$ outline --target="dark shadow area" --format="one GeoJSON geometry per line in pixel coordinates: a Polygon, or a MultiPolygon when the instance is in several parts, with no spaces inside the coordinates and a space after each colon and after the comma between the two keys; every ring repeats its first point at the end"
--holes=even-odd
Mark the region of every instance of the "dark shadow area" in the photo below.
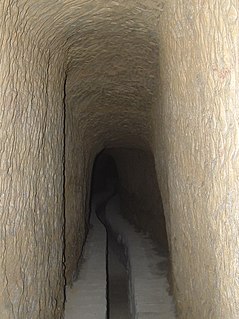
{"type": "Polygon", "coordinates": [[[120,196],[121,208],[121,212],[124,217],[140,231],[146,234],[154,241],[160,252],[162,254],[168,255],[168,241],[166,228],[166,224],[163,206],[160,190],[158,184],[154,158],[151,152],[147,150],[124,148],[112,148],[107,151],[115,161],[117,168],[119,178],[118,185],[118,192],[120,196]]]}
{"type": "MultiPolygon", "coordinates": [[[[119,194],[120,198],[120,210],[123,217],[137,230],[153,240],[155,248],[161,256],[169,257],[168,244],[165,219],[162,201],[157,179],[156,174],[153,155],[148,151],[137,149],[117,148],[105,149],[96,157],[93,168],[91,190],[91,200],[97,208],[96,210],[98,217],[104,225],[108,225],[105,219],[105,205],[110,198],[115,194],[119,194]]],[[[108,318],[115,319],[126,318],[130,318],[130,310],[128,294],[128,284],[127,262],[123,247],[117,241],[117,235],[112,233],[106,226],[108,242],[107,249],[108,285],[108,318]]],[[[167,273],[170,282],[170,263],[168,257],[168,261],[165,265],[165,269],[167,273]]]]}
{"type": "Polygon", "coordinates": [[[105,206],[107,200],[118,192],[119,180],[117,169],[114,159],[109,155],[103,152],[98,155],[95,161],[92,176],[92,181],[91,200],[98,202],[96,210],[97,215],[101,222],[105,225],[107,233],[107,312],[107,318],[114,319],[131,319],[128,291],[129,287],[129,281],[127,269],[127,262],[125,261],[124,250],[122,246],[118,244],[117,240],[108,228],[104,218],[105,206]]]}
{"type": "Polygon", "coordinates": [[[114,194],[118,191],[119,179],[119,178],[115,161],[112,156],[108,155],[105,151],[103,151],[96,157],[93,168],[91,187],[91,201],[94,194],[105,193],[112,194],[114,194]]]}
{"type": "Polygon", "coordinates": [[[117,193],[120,195],[121,214],[133,225],[152,239],[158,248],[161,255],[169,256],[168,240],[163,205],[155,168],[154,158],[151,152],[146,150],[125,148],[111,148],[103,150],[96,158],[93,167],[91,189],[91,202],[94,197],[99,196],[96,194],[102,194],[102,202],[117,193]]]}

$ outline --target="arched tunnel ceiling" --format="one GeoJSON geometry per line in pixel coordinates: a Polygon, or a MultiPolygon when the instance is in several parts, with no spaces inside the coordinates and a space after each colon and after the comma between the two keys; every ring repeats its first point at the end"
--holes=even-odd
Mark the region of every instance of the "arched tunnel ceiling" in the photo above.
{"type": "Polygon", "coordinates": [[[67,107],[73,114],[74,126],[84,131],[86,137],[91,135],[96,143],[98,139],[107,144],[117,142],[125,146],[137,144],[138,147],[149,143],[150,137],[150,110],[157,97],[158,83],[158,42],[156,28],[159,15],[163,7],[163,1],[77,1],[42,1],[29,4],[29,1],[25,1],[25,10],[20,10],[21,14],[26,14],[29,18],[23,28],[30,28],[33,36],[38,39],[42,49],[47,48],[52,55],[57,51],[62,51],[62,57],[67,60],[65,64],[67,77],[66,88],[66,97],[67,107]]]}
{"type": "Polygon", "coordinates": [[[155,98],[157,96],[158,74],[158,43],[151,33],[147,31],[134,22],[125,20],[125,17],[120,17],[115,16],[111,21],[105,21],[98,25],[94,23],[88,30],[81,33],[82,37],[78,40],[70,50],[69,71],[67,81],[67,102],[70,106],[75,117],[79,116],[79,127],[83,127],[86,123],[89,128],[89,135],[98,132],[98,136],[103,140],[111,140],[115,135],[115,139],[121,139],[123,144],[129,141],[130,136],[135,136],[133,144],[137,143],[138,137],[142,136],[141,139],[149,140],[150,130],[150,111],[155,98]]]}
{"type": "MultiPolygon", "coordinates": [[[[165,5],[164,1],[152,0],[124,0],[120,1],[100,0],[64,0],[40,1],[17,1],[17,13],[20,17],[22,22],[22,28],[34,32],[34,36],[42,39],[42,44],[52,45],[60,43],[68,48],[74,41],[79,40],[80,31],[94,29],[100,29],[102,25],[109,24],[113,27],[117,25],[125,25],[124,21],[131,25],[135,22],[138,22],[142,29],[154,30],[157,25],[159,16],[165,5]]],[[[129,33],[131,28],[129,25],[128,31],[129,33]]],[[[3,5],[7,3],[6,0],[3,5]]]]}
{"type": "Polygon", "coordinates": [[[111,146],[115,143],[119,143],[123,146],[136,145],[141,147],[150,141],[150,111],[157,95],[158,77],[158,44],[156,36],[144,25],[128,16],[116,11],[102,17],[97,21],[92,22],[82,30],[79,30],[80,37],[75,40],[69,50],[69,57],[67,87],[67,102],[75,117],[79,116],[79,127],[86,127],[85,131],[87,136],[92,137],[92,131],[97,144],[100,139],[107,146],[111,146]]]}

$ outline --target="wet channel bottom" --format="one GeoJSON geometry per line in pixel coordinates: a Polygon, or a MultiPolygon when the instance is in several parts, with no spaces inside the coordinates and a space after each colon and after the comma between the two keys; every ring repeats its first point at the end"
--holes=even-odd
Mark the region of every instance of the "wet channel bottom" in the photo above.
{"type": "Polygon", "coordinates": [[[121,247],[119,246],[111,236],[108,236],[108,319],[131,319],[129,300],[129,285],[127,269],[125,265],[125,262],[121,247]]]}

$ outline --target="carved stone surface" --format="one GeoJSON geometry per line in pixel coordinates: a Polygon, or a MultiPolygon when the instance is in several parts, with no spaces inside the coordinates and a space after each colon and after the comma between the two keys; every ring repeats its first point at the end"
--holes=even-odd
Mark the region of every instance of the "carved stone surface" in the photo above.
{"type": "Polygon", "coordinates": [[[65,271],[69,283],[74,277],[87,231],[90,180],[94,157],[105,147],[119,147],[149,149],[153,152],[164,209],[173,268],[174,290],[180,319],[239,319],[239,270],[238,257],[239,207],[238,203],[239,147],[238,136],[239,100],[238,75],[239,2],[235,0],[125,0],[119,1],[97,0],[1,0],[0,5],[0,110],[0,318],[5,319],[60,319],[63,315],[65,271]]]}

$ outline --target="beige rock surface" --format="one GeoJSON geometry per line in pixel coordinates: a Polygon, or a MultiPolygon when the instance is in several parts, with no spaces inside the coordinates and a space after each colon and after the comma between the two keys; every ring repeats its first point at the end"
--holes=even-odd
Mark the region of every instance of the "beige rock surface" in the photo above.
{"type": "Polygon", "coordinates": [[[170,0],[166,1],[150,0],[105,1],[99,0],[1,0],[0,5],[0,109],[0,311],[0,319],[57,319],[63,316],[65,269],[68,283],[74,276],[87,230],[89,203],[89,189],[94,158],[103,148],[121,147],[149,150],[153,153],[163,204],[173,267],[174,290],[181,319],[238,319],[239,281],[238,246],[239,231],[238,182],[238,117],[238,72],[239,4],[237,0],[170,0]]]}

